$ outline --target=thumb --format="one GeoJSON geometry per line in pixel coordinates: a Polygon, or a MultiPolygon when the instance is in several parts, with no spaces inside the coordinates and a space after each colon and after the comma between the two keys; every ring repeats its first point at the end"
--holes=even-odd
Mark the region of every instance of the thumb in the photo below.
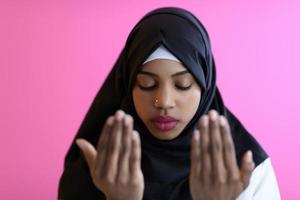
{"type": "Polygon", "coordinates": [[[244,155],[242,159],[241,172],[240,170],[241,176],[241,178],[243,183],[244,189],[249,185],[249,180],[250,182],[251,175],[255,167],[255,165],[253,159],[253,154],[251,150],[248,150],[244,155]]]}
{"type": "Polygon", "coordinates": [[[82,151],[87,162],[90,170],[91,173],[95,165],[96,155],[97,157],[97,152],[93,145],[86,140],[84,139],[78,139],[77,138],[76,143],[80,149],[82,151]]]}

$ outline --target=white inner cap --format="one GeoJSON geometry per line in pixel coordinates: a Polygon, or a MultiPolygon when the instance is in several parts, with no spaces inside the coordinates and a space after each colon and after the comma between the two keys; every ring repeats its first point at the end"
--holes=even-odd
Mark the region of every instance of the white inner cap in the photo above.
{"type": "Polygon", "coordinates": [[[162,45],[161,45],[142,63],[145,64],[153,60],[160,59],[166,59],[175,61],[179,63],[181,63],[181,61],[180,61],[168,50],[162,45]]]}

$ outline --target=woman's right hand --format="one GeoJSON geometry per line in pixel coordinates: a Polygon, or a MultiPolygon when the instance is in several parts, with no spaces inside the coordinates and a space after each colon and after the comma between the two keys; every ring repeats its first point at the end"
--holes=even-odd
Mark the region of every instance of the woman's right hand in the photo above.
{"type": "Polygon", "coordinates": [[[133,130],[133,118],[129,115],[125,114],[122,110],[118,110],[115,115],[108,118],[105,124],[98,142],[97,149],[87,141],[83,139],[77,139],[76,142],[79,147],[82,151],[89,167],[92,179],[96,187],[103,192],[108,200],[142,200],[144,189],[144,180],[141,168],[141,148],[139,134],[133,130]]]}

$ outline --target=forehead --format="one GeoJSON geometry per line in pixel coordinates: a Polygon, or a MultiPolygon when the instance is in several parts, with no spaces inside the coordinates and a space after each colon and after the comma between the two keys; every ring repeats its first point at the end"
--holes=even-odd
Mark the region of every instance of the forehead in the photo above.
{"type": "Polygon", "coordinates": [[[145,71],[154,73],[159,75],[160,74],[171,74],[182,71],[185,71],[186,69],[184,65],[178,62],[172,60],[164,59],[156,59],[149,62],[148,62],[142,66],[142,70],[140,71],[145,71]]]}

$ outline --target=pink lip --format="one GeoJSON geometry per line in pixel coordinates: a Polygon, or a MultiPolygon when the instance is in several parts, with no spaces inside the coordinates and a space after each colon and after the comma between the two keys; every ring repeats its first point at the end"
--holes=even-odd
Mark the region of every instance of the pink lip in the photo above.
{"type": "Polygon", "coordinates": [[[176,119],[170,116],[159,116],[155,118],[152,121],[156,128],[157,128],[162,131],[168,131],[174,129],[178,123],[179,120],[176,119]]]}

